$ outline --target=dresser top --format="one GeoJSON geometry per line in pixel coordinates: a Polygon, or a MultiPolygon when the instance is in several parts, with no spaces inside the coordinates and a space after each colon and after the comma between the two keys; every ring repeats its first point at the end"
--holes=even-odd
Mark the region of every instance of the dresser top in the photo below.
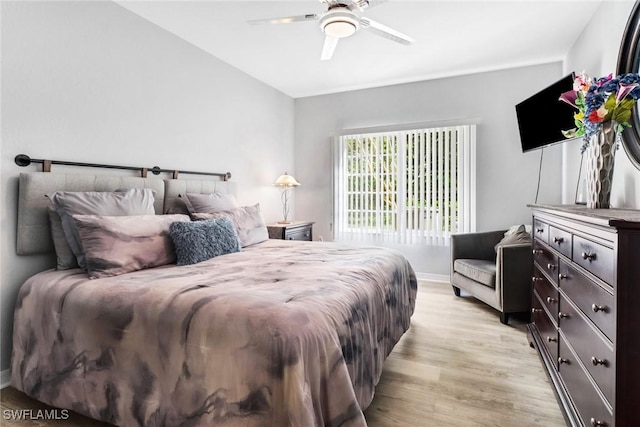
{"type": "Polygon", "coordinates": [[[590,209],[585,206],[579,205],[550,205],[534,204],[528,206],[534,209],[548,212],[557,215],[589,222],[601,225],[610,226],[618,228],[636,228],[640,229],[640,210],[626,209],[590,209]]]}

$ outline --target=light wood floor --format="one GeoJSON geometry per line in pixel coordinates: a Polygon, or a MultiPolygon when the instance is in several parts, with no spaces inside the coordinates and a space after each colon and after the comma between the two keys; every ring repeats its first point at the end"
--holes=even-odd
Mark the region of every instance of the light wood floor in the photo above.
{"type": "MultiPolygon", "coordinates": [[[[420,281],[417,304],[411,327],[388,358],[373,401],[365,414],[370,427],[424,426],[453,427],[497,426],[504,427],[524,427],[529,426],[564,427],[565,423],[536,352],[528,344],[523,321],[514,317],[507,326],[501,324],[497,312],[471,297],[455,298],[448,284],[420,281]]],[[[72,413],[70,419],[63,421],[12,421],[5,419],[5,409],[44,409],[48,407],[11,388],[5,388],[0,393],[1,406],[0,425],[8,427],[97,426],[110,426],[72,413]]]]}
{"type": "Polygon", "coordinates": [[[501,325],[498,312],[472,297],[455,298],[449,284],[421,282],[411,327],[396,346],[387,360],[372,403],[365,413],[370,427],[410,426],[465,427],[485,426],[499,427],[522,427],[531,426],[560,427],[566,426],[550,384],[535,350],[530,347],[526,335],[526,323],[521,319],[511,318],[508,325],[501,325]]]}

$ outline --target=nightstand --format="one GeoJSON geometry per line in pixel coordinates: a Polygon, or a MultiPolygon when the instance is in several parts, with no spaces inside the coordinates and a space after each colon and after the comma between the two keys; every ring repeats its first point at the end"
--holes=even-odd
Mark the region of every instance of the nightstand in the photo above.
{"type": "Polygon", "coordinates": [[[312,227],[315,222],[295,221],[291,223],[273,223],[267,225],[269,237],[271,239],[293,240],[306,241],[312,241],[312,227]]]}

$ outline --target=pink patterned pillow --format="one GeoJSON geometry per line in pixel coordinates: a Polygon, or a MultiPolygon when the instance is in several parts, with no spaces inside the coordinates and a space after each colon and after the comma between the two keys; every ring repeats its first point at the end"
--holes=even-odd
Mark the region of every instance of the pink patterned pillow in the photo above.
{"type": "Polygon", "coordinates": [[[197,213],[190,215],[195,221],[200,220],[215,219],[227,217],[231,219],[236,230],[241,247],[245,247],[268,240],[269,239],[268,232],[265,222],[260,209],[260,204],[250,206],[246,206],[213,213],[197,213]]]}
{"type": "Polygon", "coordinates": [[[174,263],[176,258],[174,246],[169,234],[170,225],[174,222],[183,222],[190,221],[188,215],[146,215],[124,216],[76,215],[72,216],[79,233],[80,243],[86,258],[87,270],[90,278],[100,278],[114,276],[143,269],[174,263]]]}

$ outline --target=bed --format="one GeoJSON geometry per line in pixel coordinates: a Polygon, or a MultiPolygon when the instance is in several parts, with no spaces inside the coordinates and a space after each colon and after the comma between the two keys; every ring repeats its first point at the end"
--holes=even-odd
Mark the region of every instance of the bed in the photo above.
{"type": "MultiPolygon", "coordinates": [[[[20,289],[15,308],[12,362],[12,385],[35,399],[120,426],[367,426],[363,412],[370,403],[386,357],[409,326],[417,290],[416,276],[406,260],[399,252],[375,247],[358,247],[335,243],[268,240],[231,253],[187,266],[168,265],[92,280],[79,269],[43,271],[28,279],[20,289]]],[[[33,188],[41,192],[44,178],[21,178],[21,217],[28,206],[33,188]]],[[[175,181],[162,196],[165,210],[168,200],[175,200],[175,181]]]]}

